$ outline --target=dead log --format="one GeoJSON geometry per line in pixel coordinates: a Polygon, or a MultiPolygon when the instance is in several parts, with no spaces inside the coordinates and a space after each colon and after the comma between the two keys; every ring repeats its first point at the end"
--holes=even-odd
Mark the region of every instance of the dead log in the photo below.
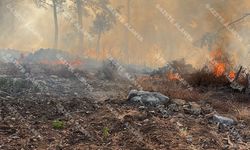
{"type": "Polygon", "coordinates": [[[236,76],[232,82],[231,81],[230,87],[234,90],[240,92],[244,92],[245,94],[247,87],[248,89],[248,82],[249,84],[248,77],[250,75],[246,74],[246,78],[243,84],[241,82],[241,85],[238,81],[240,74],[242,71],[243,67],[241,66],[239,70],[236,75],[236,76]]]}
{"type": "Polygon", "coordinates": [[[237,82],[237,81],[242,70],[242,65],[239,70],[236,75],[236,76],[232,82],[237,82]]]}
{"type": "Polygon", "coordinates": [[[236,82],[232,82],[230,85],[231,88],[236,91],[243,92],[245,91],[245,87],[236,82]]]}

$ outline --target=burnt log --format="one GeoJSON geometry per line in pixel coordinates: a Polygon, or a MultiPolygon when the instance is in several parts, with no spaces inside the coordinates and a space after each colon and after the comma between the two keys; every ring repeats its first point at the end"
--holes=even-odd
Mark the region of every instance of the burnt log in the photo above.
{"type": "Polygon", "coordinates": [[[244,78],[245,79],[241,79],[239,78],[242,71],[243,67],[241,66],[234,79],[231,83],[230,86],[234,91],[234,92],[238,92],[245,93],[247,88],[248,88],[249,83],[248,76],[250,75],[246,74],[244,78]]]}

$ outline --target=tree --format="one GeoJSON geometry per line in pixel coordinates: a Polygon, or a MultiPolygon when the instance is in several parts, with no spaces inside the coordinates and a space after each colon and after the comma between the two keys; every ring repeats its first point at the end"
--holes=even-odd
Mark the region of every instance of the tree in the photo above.
{"type": "Polygon", "coordinates": [[[88,11],[90,10],[85,8],[90,8],[94,11],[96,11],[98,8],[98,4],[101,3],[95,0],[72,0],[70,1],[74,4],[72,5],[73,11],[75,11],[77,15],[76,17],[75,17],[77,21],[76,20],[77,24],[73,24],[75,25],[73,26],[77,28],[78,42],[78,50],[83,50],[84,44],[84,34],[83,19],[84,15],[86,17],[90,16],[89,15],[88,11]]]}
{"type": "Polygon", "coordinates": [[[94,8],[96,11],[96,15],[91,28],[92,33],[96,34],[97,36],[96,50],[99,51],[100,49],[101,38],[104,33],[108,31],[113,27],[116,22],[116,18],[115,17],[112,13],[107,7],[110,3],[108,0],[104,0],[95,3],[94,8]]]}
{"type": "Polygon", "coordinates": [[[58,18],[58,14],[59,10],[62,10],[63,3],[67,2],[65,1],[67,0],[34,0],[34,1],[38,7],[42,7],[47,8],[47,6],[49,6],[53,8],[54,25],[54,41],[53,48],[57,49],[58,47],[58,39],[59,35],[58,18]]]}
{"type": "Polygon", "coordinates": [[[83,28],[83,24],[82,19],[83,18],[82,11],[83,11],[82,8],[82,0],[75,0],[76,2],[77,9],[78,21],[79,29],[80,27],[81,31],[78,31],[79,39],[79,45],[78,43],[79,47],[78,45],[79,50],[83,50],[83,48],[84,36],[82,32],[83,28]]]}
{"type": "MultiPolygon", "coordinates": [[[[206,32],[201,38],[201,39],[196,42],[195,45],[197,45],[202,48],[204,46],[208,46],[208,49],[211,50],[212,50],[212,46],[217,42],[218,42],[220,37],[219,37],[222,32],[223,31],[228,28],[231,27],[236,24],[245,19],[245,18],[250,16],[250,13],[246,13],[242,16],[241,16],[238,18],[228,23],[226,26],[224,25],[214,32],[206,32]]],[[[222,38],[226,35],[221,35],[223,36],[222,38]]]]}
{"type": "Polygon", "coordinates": [[[100,43],[102,35],[103,34],[111,29],[114,23],[115,23],[115,19],[111,16],[108,14],[102,12],[97,14],[93,23],[92,29],[93,33],[97,35],[97,39],[96,50],[99,51],[100,49],[100,43]]]}
{"type": "Polygon", "coordinates": [[[53,29],[55,29],[54,33],[55,31],[54,36],[54,46],[52,47],[57,48],[58,46],[58,25],[57,10],[57,1],[56,0],[52,0],[53,4],[53,9],[54,23],[55,28],[53,29]]]}

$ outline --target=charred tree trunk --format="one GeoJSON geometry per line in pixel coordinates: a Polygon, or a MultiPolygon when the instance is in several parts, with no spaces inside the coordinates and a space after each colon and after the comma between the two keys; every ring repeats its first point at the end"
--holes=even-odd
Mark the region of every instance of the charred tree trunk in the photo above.
{"type": "Polygon", "coordinates": [[[77,7],[78,23],[79,27],[78,32],[79,39],[77,40],[79,40],[78,47],[79,51],[82,51],[83,49],[83,43],[84,39],[83,30],[83,26],[82,17],[83,19],[82,10],[82,1],[80,0],[76,0],[77,7]]]}
{"type": "Polygon", "coordinates": [[[240,74],[242,69],[242,65],[236,75],[235,80],[234,78],[233,82],[238,80],[240,74]]]}
{"type": "Polygon", "coordinates": [[[55,25],[54,29],[55,27],[54,36],[54,46],[53,46],[56,50],[58,46],[58,25],[57,10],[57,5],[56,0],[53,0],[53,8],[54,22],[54,27],[55,25]]]}

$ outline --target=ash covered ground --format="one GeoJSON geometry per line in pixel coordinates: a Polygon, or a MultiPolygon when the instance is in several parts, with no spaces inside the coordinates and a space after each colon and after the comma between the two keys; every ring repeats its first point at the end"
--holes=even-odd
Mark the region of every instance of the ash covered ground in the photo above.
{"type": "Polygon", "coordinates": [[[179,76],[170,76],[165,67],[154,70],[146,68],[136,69],[131,66],[121,64],[110,57],[102,62],[98,62],[94,60],[82,59],[74,63],[69,56],[54,50],[41,50],[30,56],[20,58],[18,54],[7,55],[2,52],[2,61],[0,65],[0,100],[0,149],[240,149],[244,150],[250,148],[250,100],[247,88],[244,92],[233,89],[225,80],[214,77],[208,78],[207,73],[193,69],[190,65],[176,65],[178,61],[170,64],[179,71],[179,76]],[[182,81],[181,76],[186,77],[182,81]],[[189,72],[192,69],[194,73],[189,72]]]}

